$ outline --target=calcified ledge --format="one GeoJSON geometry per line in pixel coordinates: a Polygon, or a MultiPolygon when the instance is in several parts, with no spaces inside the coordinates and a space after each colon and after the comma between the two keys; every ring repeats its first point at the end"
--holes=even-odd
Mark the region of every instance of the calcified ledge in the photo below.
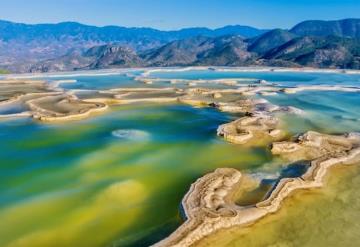
{"type": "Polygon", "coordinates": [[[59,72],[33,73],[15,74],[11,74],[3,75],[3,78],[18,79],[29,79],[33,78],[46,77],[50,78],[55,77],[62,77],[85,76],[103,76],[124,74],[129,73],[142,71],[142,75],[147,76],[153,73],[158,72],[174,72],[189,71],[193,70],[200,71],[209,70],[225,72],[293,72],[316,73],[337,73],[360,74],[360,70],[346,69],[331,69],[308,67],[293,68],[285,67],[252,66],[244,67],[234,67],[212,66],[189,66],[187,67],[149,67],[127,68],[110,69],[90,70],[69,71],[59,72]]]}
{"type": "Polygon", "coordinates": [[[259,66],[255,67],[232,67],[202,66],[194,66],[190,67],[182,67],[160,68],[142,68],[145,70],[141,75],[147,77],[154,73],[159,72],[176,72],[193,71],[191,70],[199,71],[210,70],[226,72],[293,72],[316,73],[340,73],[359,74],[360,70],[355,70],[333,69],[323,69],[308,67],[297,68],[275,67],[263,67],[259,66]]]}
{"type": "Polygon", "coordinates": [[[293,93],[297,93],[303,91],[333,91],[352,92],[360,92],[360,88],[359,87],[341,86],[323,85],[319,85],[303,86],[302,85],[292,88],[286,88],[282,90],[285,93],[289,93],[287,94],[293,93]]]}
{"type": "MultiPolygon", "coordinates": [[[[62,121],[77,120],[89,117],[95,113],[105,111],[111,105],[115,105],[139,103],[182,103],[201,107],[206,106],[218,108],[220,111],[235,113],[244,113],[251,112],[265,119],[265,115],[279,111],[284,111],[296,113],[302,112],[290,107],[281,107],[271,104],[264,99],[249,99],[248,88],[234,89],[180,88],[173,87],[151,88],[147,87],[141,88],[118,88],[106,90],[65,90],[59,87],[62,83],[75,83],[75,80],[69,80],[55,81],[51,83],[46,83],[43,81],[27,81],[11,80],[1,82],[0,87],[5,90],[0,91],[0,95],[3,99],[0,102],[0,106],[8,105],[14,103],[22,105],[25,110],[21,113],[0,115],[1,118],[16,117],[25,117],[29,116],[41,121],[62,121]]],[[[272,135],[277,134],[278,130],[269,134],[272,135]]],[[[247,130],[252,129],[248,125],[247,130]]],[[[257,128],[254,123],[253,129],[257,128]]],[[[265,120],[258,120],[264,123],[265,120]]],[[[260,129],[258,131],[252,130],[258,133],[260,129]]]]}
{"type": "Polygon", "coordinates": [[[286,133],[279,127],[279,120],[273,117],[268,116],[264,115],[265,116],[250,116],[244,117],[230,123],[219,126],[217,133],[220,136],[224,137],[225,140],[232,143],[239,144],[254,143],[254,141],[261,142],[271,141],[275,141],[283,139],[286,137],[286,133]]]}
{"type": "Polygon", "coordinates": [[[50,83],[46,83],[45,81],[31,80],[2,80],[0,83],[0,107],[11,107],[12,104],[17,104],[23,108],[23,112],[18,112],[11,114],[0,114],[0,118],[7,118],[30,117],[41,121],[45,121],[49,122],[54,121],[63,121],[76,120],[86,118],[95,113],[101,112],[107,109],[108,105],[98,102],[85,101],[78,99],[76,95],[64,91],[63,89],[59,88],[59,85],[65,83],[74,83],[76,80],[68,80],[54,81],[50,83]]]}
{"type": "Polygon", "coordinates": [[[81,101],[76,97],[72,95],[65,95],[61,94],[57,95],[46,96],[39,98],[27,101],[26,103],[32,111],[32,117],[35,119],[46,122],[63,121],[77,120],[86,118],[93,114],[104,111],[109,107],[105,104],[101,103],[81,101]]]}
{"type": "Polygon", "coordinates": [[[295,192],[299,190],[322,187],[324,183],[324,179],[330,168],[336,165],[348,165],[360,162],[360,139],[357,134],[353,134],[341,136],[335,136],[325,135],[314,132],[308,132],[292,142],[275,143],[272,152],[275,154],[282,155],[292,153],[291,160],[300,160],[308,158],[306,153],[311,153],[312,159],[308,168],[305,173],[298,177],[285,178],[280,178],[264,199],[254,205],[244,206],[240,206],[236,205],[236,193],[241,187],[241,183],[245,175],[236,169],[224,168],[218,169],[214,172],[210,173],[199,179],[195,183],[191,185],[190,189],[183,199],[181,204],[184,216],[186,220],[176,231],[167,238],[154,245],[158,247],[169,246],[190,246],[194,244],[198,241],[222,229],[233,227],[242,227],[249,226],[265,216],[278,211],[281,206],[283,201],[295,192]]]}
{"type": "MultiPolygon", "coordinates": [[[[28,108],[24,112],[8,115],[0,115],[0,117],[21,117],[30,116],[41,121],[66,121],[86,118],[95,113],[106,110],[109,105],[140,103],[148,102],[155,103],[178,102],[202,107],[206,106],[213,107],[221,111],[243,115],[238,119],[218,127],[218,135],[223,136],[225,140],[236,144],[255,145],[261,145],[272,143],[272,153],[290,161],[305,160],[311,161],[309,166],[305,173],[298,177],[281,177],[274,186],[263,199],[254,205],[242,206],[236,205],[238,193],[249,176],[234,169],[219,169],[197,180],[191,187],[182,202],[182,209],[186,222],[170,236],[155,246],[190,246],[201,239],[219,230],[235,226],[241,227],[250,225],[269,214],[278,211],[283,201],[297,190],[314,188],[323,186],[324,178],[330,167],[337,165],[346,165],[360,162],[360,138],[356,133],[342,136],[330,136],[310,131],[291,142],[277,142],[287,139],[287,135],[283,129],[279,120],[273,113],[284,112],[295,114],[306,114],[300,110],[292,107],[282,107],[274,105],[263,99],[258,99],[248,96],[257,95],[270,95],[280,93],[295,93],[306,90],[359,92],[360,88],[355,87],[318,85],[287,88],[261,81],[246,85],[239,79],[212,80],[170,80],[168,88],[124,88],[105,90],[65,90],[59,87],[61,83],[74,83],[74,80],[65,80],[46,84],[42,81],[9,80],[0,82],[0,93],[0,106],[20,102],[28,108]],[[193,87],[198,84],[208,82],[232,87],[224,89],[210,89],[193,87]],[[175,88],[176,83],[186,83],[188,88],[175,88]],[[91,96],[80,96],[82,93],[90,93],[91,96]]],[[[156,83],[165,79],[144,78],[154,72],[149,70],[140,77],[135,78],[147,84],[156,83]]]]}
{"type": "MultiPolygon", "coordinates": [[[[265,142],[282,140],[286,136],[278,120],[274,118],[272,113],[280,111],[297,114],[304,114],[301,110],[291,107],[281,107],[271,104],[263,99],[254,99],[258,95],[273,95],[285,93],[297,93],[301,91],[331,91],[360,92],[360,87],[322,85],[285,87],[262,80],[234,78],[226,79],[200,80],[150,78],[151,74],[160,71],[214,70],[219,71],[299,71],[308,72],[313,70],[308,69],[260,68],[233,68],[211,67],[188,67],[186,68],[152,69],[147,69],[140,75],[136,75],[135,70],[113,70],[83,73],[91,76],[102,75],[123,74],[136,80],[142,81],[146,84],[168,83],[169,87],[122,88],[106,90],[66,90],[60,87],[64,83],[73,83],[77,81],[72,79],[49,82],[19,79],[22,78],[29,78],[29,75],[18,76],[14,75],[0,82],[0,107],[13,104],[20,104],[24,110],[13,114],[0,114],[0,118],[21,117],[29,117],[42,121],[68,121],[87,118],[97,113],[107,110],[109,106],[114,105],[141,103],[183,103],[198,107],[211,106],[225,112],[247,114],[251,112],[250,116],[219,127],[218,134],[224,137],[228,141],[239,144],[250,143],[263,135],[265,142]],[[223,88],[212,88],[214,89],[196,87],[207,83],[219,85],[223,88]],[[88,96],[84,96],[84,91],[88,91],[88,96]],[[186,85],[177,86],[178,83],[186,85]]],[[[51,79],[56,74],[49,74],[44,76],[51,79]]],[[[320,70],[324,72],[341,72],[330,70],[320,70]]],[[[63,74],[63,76],[70,76],[74,74],[63,74]]]]}

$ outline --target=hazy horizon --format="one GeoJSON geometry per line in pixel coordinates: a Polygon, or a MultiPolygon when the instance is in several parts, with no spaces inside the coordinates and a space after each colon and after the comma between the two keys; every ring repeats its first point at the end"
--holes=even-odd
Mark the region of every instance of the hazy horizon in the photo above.
{"type": "Polygon", "coordinates": [[[360,18],[360,2],[355,0],[320,0],[315,2],[308,0],[295,1],[277,0],[270,1],[260,0],[255,2],[250,0],[240,0],[235,3],[229,0],[220,1],[212,0],[201,0],[194,2],[187,0],[180,1],[176,0],[171,1],[157,0],[151,2],[144,0],[134,0],[130,2],[125,0],[95,0],[90,2],[83,0],[58,0],[56,4],[50,1],[42,0],[27,1],[23,0],[4,0],[1,6],[0,13],[1,19],[13,22],[31,24],[38,24],[68,22],[77,22],[88,25],[101,26],[147,27],[163,30],[175,30],[192,27],[204,27],[213,29],[229,25],[239,25],[250,26],[262,29],[282,28],[287,30],[301,21],[310,20],[335,20],[349,18],[360,18]]]}
{"type": "Polygon", "coordinates": [[[252,25],[248,25],[240,23],[230,24],[226,24],[222,26],[215,27],[201,26],[189,26],[172,29],[164,29],[148,26],[127,26],[110,24],[106,25],[99,25],[86,23],[74,20],[66,20],[58,22],[41,22],[35,23],[21,22],[5,19],[0,18],[0,21],[5,21],[19,24],[34,25],[54,25],[64,23],[76,23],[88,26],[103,27],[111,26],[115,26],[129,28],[149,28],[158,30],[163,31],[175,31],[184,29],[197,28],[207,28],[213,30],[221,28],[228,26],[246,26],[255,28],[260,29],[269,30],[278,28],[283,29],[285,30],[290,29],[296,25],[304,21],[335,21],[347,19],[360,19],[360,16],[359,18],[353,17],[348,17],[350,18],[332,19],[305,19],[294,24],[294,25],[287,28],[277,27],[267,28],[263,28],[256,26],[252,25]]]}

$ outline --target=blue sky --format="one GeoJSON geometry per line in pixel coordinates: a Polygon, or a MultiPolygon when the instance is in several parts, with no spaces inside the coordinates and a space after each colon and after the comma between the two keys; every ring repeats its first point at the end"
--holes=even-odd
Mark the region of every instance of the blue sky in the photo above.
{"type": "Polygon", "coordinates": [[[0,0],[0,19],[29,23],[54,23],[64,21],[74,21],[101,26],[106,25],[136,26],[137,27],[144,26],[167,30],[193,26],[218,27],[230,24],[238,24],[249,25],[264,28],[270,28],[277,27],[288,28],[303,20],[312,19],[323,19],[360,18],[360,0],[0,0]]]}

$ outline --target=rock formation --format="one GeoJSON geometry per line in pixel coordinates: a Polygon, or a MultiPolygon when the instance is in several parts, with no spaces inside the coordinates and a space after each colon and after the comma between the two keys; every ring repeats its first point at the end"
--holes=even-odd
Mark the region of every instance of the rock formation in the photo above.
{"type": "Polygon", "coordinates": [[[354,133],[352,133],[340,136],[335,136],[322,134],[312,131],[310,131],[302,135],[297,138],[292,142],[276,142],[272,144],[272,148],[271,150],[274,155],[279,155],[286,159],[291,161],[304,160],[312,160],[329,155],[342,154],[358,146],[360,142],[360,136],[354,133]]]}
{"type": "Polygon", "coordinates": [[[274,141],[283,139],[286,135],[283,130],[279,128],[279,120],[275,118],[264,115],[265,116],[247,116],[239,119],[233,122],[219,126],[218,130],[217,132],[219,136],[223,136],[225,140],[226,140],[232,143],[239,144],[251,143],[252,142],[259,141],[263,142],[267,140],[270,141],[274,141]]]}
{"type": "MultiPolygon", "coordinates": [[[[308,156],[306,152],[302,152],[297,153],[296,159],[312,159],[305,172],[297,177],[280,176],[274,183],[274,185],[262,200],[252,205],[242,206],[236,205],[236,193],[241,187],[241,181],[245,175],[235,169],[222,168],[199,179],[192,185],[189,191],[185,196],[182,202],[182,208],[185,221],[176,231],[167,238],[154,245],[158,247],[169,246],[177,246],[181,247],[190,246],[203,238],[212,234],[222,229],[233,227],[244,227],[252,224],[269,214],[276,212],[280,209],[283,201],[298,190],[315,188],[323,186],[325,176],[331,167],[338,165],[346,165],[360,163],[360,139],[358,135],[354,134],[343,136],[335,136],[322,134],[313,132],[309,132],[301,136],[293,142],[287,142],[286,145],[294,145],[302,147],[295,149],[294,153],[299,149],[303,148],[312,155],[308,156]],[[298,140],[303,140],[299,143],[298,144],[298,140]]],[[[275,148],[283,150],[282,146],[275,148]]],[[[285,146],[285,142],[281,145],[285,146]]]]}
{"type": "MultiPolygon", "coordinates": [[[[158,246],[190,246],[201,239],[219,230],[235,226],[242,227],[250,225],[269,214],[279,210],[283,201],[296,191],[302,189],[309,189],[323,186],[325,176],[331,167],[338,165],[348,165],[360,162],[360,134],[352,133],[341,135],[328,135],[310,131],[287,141],[287,135],[275,113],[282,112],[297,114],[304,114],[301,110],[291,107],[274,105],[263,99],[259,99],[250,95],[269,93],[295,93],[300,90],[322,90],[357,91],[359,88],[314,86],[310,87],[297,87],[287,90],[280,86],[263,83],[244,85],[238,85],[236,80],[215,80],[216,84],[226,85],[228,87],[213,89],[198,87],[174,87],[179,81],[169,81],[170,87],[121,88],[105,90],[65,90],[59,87],[61,82],[46,83],[42,81],[20,80],[5,80],[0,82],[0,105],[12,104],[16,102],[23,105],[25,109],[22,113],[11,114],[13,117],[30,116],[41,121],[64,121],[85,118],[96,112],[106,110],[108,106],[115,104],[128,104],[142,102],[162,103],[167,102],[176,102],[204,107],[213,107],[222,111],[236,114],[237,120],[219,126],[218,135],[223,137],[227,141],[241,145],[263,145],[271,142],[271,153],[291,162],[307,161],[304,171],[296,175],[284,173],[274,180],[264,197],[253,203],[246,205],[237,205],[236,201],[241,200],[242,192],[250,186],[246,183],[251,182],[252,186],[258,187],[262,184],[261,180],[250,179],[252,175],[243,173],[235,169],[223,168],[208,174],[196,181],[185,196],[181,205],[185,223],[167,238],[155,245],[158,246]]],[[[145,72],[138,80],[148,83],[150,81],[155,83],[161,81],[154,78],[149,78],[150,72],[145,72]]],[[[203,83],[203,81],[187,81],[186,83],[203,83]]],[[[0,115],[0,117],[12,117],[7,115],[0,115]]],[[[297,165],[290,163],[289,168],[297,165]]],[[[66,80],[67,84],[75,82],[66,80]]]]}

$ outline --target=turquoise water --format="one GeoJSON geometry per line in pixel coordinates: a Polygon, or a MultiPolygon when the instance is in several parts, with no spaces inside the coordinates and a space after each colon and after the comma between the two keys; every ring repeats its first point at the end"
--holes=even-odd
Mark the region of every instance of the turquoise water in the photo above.
{"type": "Polygon", "coordinates": [[[0,106],[0,114],[12,114],[19,113],[23,112],[27,110],[27,108],[23,106],[23,105],[19,103],[14,103],[16,104],[12,104],[4,105],[0,106]]]}
{"type": "MultiPolygon", "coordinates": [[[[30,119],[4,120],[0,121],[0,231],[0,246],[62,246],[147,246],[165,237],[181,224],[178,207],[190,184],[199,177],[219,167],[233,167],[248,172],[275,172],[278,168],[266,147],[247,148],[227,143],[215,135],[218,125],[234,120],[235,116],[217,111],[211,108],[195,108],[180,104],[138,104],[125,106],[113,106],[109,111],[86,120],[57,124],[38,123],[30,119]]],[[[274,104],[296,106],[306,112],[303,116],[280,115],[289,131],[296,134],[309,130],[316,130],[328,133],[341,133],[351,131],[360,131],[360,98],[357,93],[309,91],[296,94],[281,94],[265,97],[274,104]]],[[[156,73],[156,76],[167,78],[199,79],[244,78],[264,79],[288,86],[303,84],[342,84],[359,86],[359,75],[317,73],[237,72],[188,71],[156,73]]],[[[75,84],[63,84],[63,88],[100,89],[120,87],[145,86],[123,73],[119,75],[59,77],[50,79],[77,79],[75,84]]],[[[303,238],[305,233],[311,232],[312,224],[302,233],[301,228],[295,224],[286,228],[289,232],[296,230],[294,237],[303,238]]],[[[258,236],[262,234],[261,229],[246,238],[247,243],[257,243],[258,236]]],[[[352,188],[351,183],[343,186],[338,193],[346,195],[352,188]]],[[[215,246],[236,246],[235,242],[221,241],[215,246]]],[[[21,111],[15,107],[0,109],[3,113],[21,111]]],[[[356,223],[348,219],[344,226],[348,229],[356,223]]],[[[295,218],[295,210],[289,215],[285,215],[283,220],[295,218]]],[[[358,207],[345,205],[355,215],[358,207]]],[[[330,200],[325,194],[319,206],[330,200]]],[[[299,208],[299,212],[306,211],[311,216],[311,210],[299,208]]],[[[338,202],[333,209],[340,213],[338,202]]],[[[354,172],[352,181],[359,176],[354,172]]],[[[316,208],[316,203],[312,202],[312,208],[316,208]]],[[[344,199],[344,203],[352,202],[344,199]]]]}
{"type": "MultiPolygon", "coordinates": [[[[331,85],[354,86],[360,86],[360,74],[328,73],[317,73],[313,72],[309,73],[301,72],[241,72],[227,72],[207,70],[189,71],[157,72],[150,73],[149,78],[174,79],[199,80],[231,79],[235,78],[240,79],[245,83],[251,83],[259,79],[278,84],[278,85],[292,87],[290,86],[305,85],[331,85]]],[[[132,71],[128,73],[124,72],[117,74],[91,76],[91,74],[87,75],[73,76],[54,76],[44,79],[49,80],[62,80],[75,79],[77,83],[64,83],[61,87],[68,89],[91,89],[93,90],[108,89],[119,87],[157,87],[162,86],[166,87],[173,86],[168,81],[158,82],[154,82],[150,85],[146,85],[142,82],[133,80],[135,76],[140,76],[144,72],[140,70],[138,71],[132,71]]],[[[201,83],[197,85],[198,87],[219,88],[224,88],[224,85],[215,84],[210,81],[207,83],[201,83]]],[[[187,87],[187,85],[183,83],[177,83],[176,86],[182,88],[187,87]]],[[[227,86],[227,88],[236,88],[232,86],[227,86]]]]}
{"type": "Polygon", "coordinates": [[[240,72],[226,72],[206,70],[197,71],[189,71],[161,72],[155,72],[150,74],[151,77],[167,78],[172,79],[191,79],[189,80],[206,79],[210,80],[213,79],[232,78],[255,79],[260,79],[286,86],[307,85],[316,85],[321,84],[330,85],[334,84],[345,85],[352,85],[359,86],[360,82],[360,75],[335,73],[316,73],[294,72],[240,72]]]}
{"type": "Polygon", "coordinates": [[[337,92],[329,91],[325,92],[319,91],[306,91],[295,94],[279,94],[275,96],[264,97],[272,103],[283,106],[290,105],[298,108],[304,111],[306,114],[299,116],[283,116],[287,123],[287,127],[294,133],[301,133],[310,130],[314,130],[327,133],[334,134],[360,131],[360,100],[359,93],[337,92]]]}
{"type": "Polygon", "coordinates": [[[52,246],[53,241],[60,238],[59,246],[102,246],[114,243],[120,246],[142,246],[159,240],[176,228],[180,223],[178,212],[179,202],[193,180],[218,167],[233,167],[244,169],[259,166],[271,158],[260,149],[241,150],[224,142],[215,136],[217,125],[229,121],[229,117],[212,109],[197,109],[182,105],[162,105],[114,107],[110,113],[91,119],[74,123],[45,125],[26,120],[6,121],[0,123],[0,135],[3,140],[0,145],[1,174],[0,199],[0,246],[52,246]],[[134,132],[130,132],[129,136],[114,136],[115,130],[136,130],[147,135],[134,136],[134,132]],[[95,233],[99,239],[93,239],[95,233]]]}
{"type": "MultiPolygon", "coordinates": [[[[144,85],[144,83],[138,82],[133,80],[133,77],[130,77],[125,74],[118,74],[120,75],[92,76],[80,76],[70,77],[77,81],[74,83],[64,83],[60,86],[66,89],[93,89],[91,90],[109,89],[119,87],[138,87],[144,85]]],[[[69,79],[69,77],[54,77],[50,80],[65,80],[69,79]]]]}

